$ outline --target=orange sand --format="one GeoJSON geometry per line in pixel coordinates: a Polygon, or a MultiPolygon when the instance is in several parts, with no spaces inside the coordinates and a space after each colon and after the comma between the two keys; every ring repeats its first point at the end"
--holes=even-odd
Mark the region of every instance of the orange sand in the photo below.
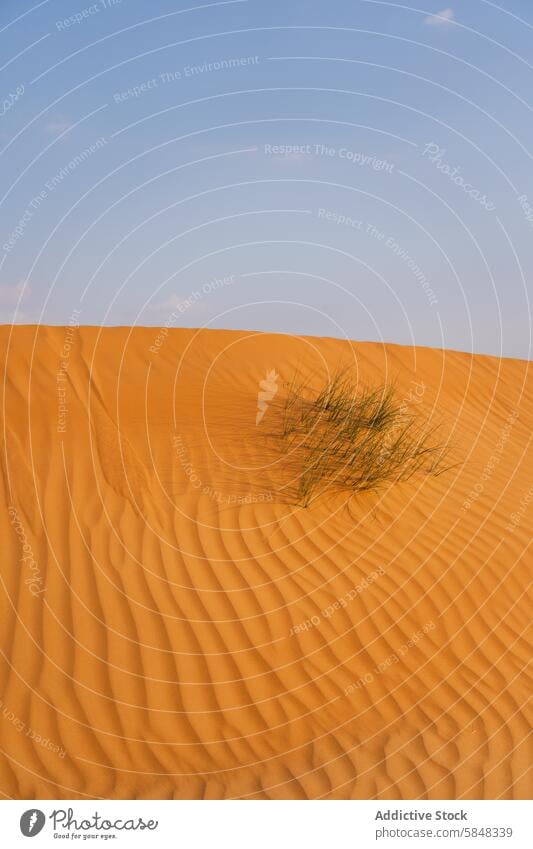
{"type": "Polygon", "coordinates": [[[527,453],[533,427],[533,386],[526,362],[434,350],[240,332],[172,330],[157,343],[158,329],[1,327],[0,341],[3,381],[1,625],[0,790],[6,798],[335,798],[426,799],[521,798],[528,797],[528,632],[532,602],[527,597],[533,517],[531,458],[527,453]],[[323,376],[340,364],[352,364],[365,381],[395,380],[412,408],[444,422],[461,464],[438,478],[419,479],[356,497],[325,497],[304,511],[283,502],[275,491],[281,470],[266,451],[263,436],[269,426],[269,406],[256,427],[259,382],[274,368],[281,384],[298,370],[323,376]]]}

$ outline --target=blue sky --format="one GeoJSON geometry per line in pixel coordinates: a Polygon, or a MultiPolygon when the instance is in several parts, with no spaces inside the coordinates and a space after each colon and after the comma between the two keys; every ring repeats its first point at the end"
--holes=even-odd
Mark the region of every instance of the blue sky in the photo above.
{"type": "Polygon", "coordinates": [[[141,325],[253,329],[436,346],[506,356],[531,357],[530,301],[533,260],[533,10],[526,0],[495,3],[484,0],[419,1],[415,7],[399,2],[302,0],[205,3],[126,0],[87,2],[3,0],[0,9],[0,60],[3,102],[0,118],[0,322],[141,325]]]}

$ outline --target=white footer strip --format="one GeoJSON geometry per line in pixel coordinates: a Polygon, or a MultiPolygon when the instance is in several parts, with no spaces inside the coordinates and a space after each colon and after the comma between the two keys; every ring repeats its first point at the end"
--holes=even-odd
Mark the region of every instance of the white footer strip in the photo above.
{"type": "Polygon", "coordinates": [[[310,849],[386,847],[419,847],[441,849],[460,847],[506,849],[529,849],[533,848],[532,803],[519,801],[421,802],[327,801],[117,801],[40,801],[35,804],[27,801],[0,801],[1,844],[6,847],[31,846],[35,848],[76,844],[85,846],[148,847],[199,849],[310,849]]]}

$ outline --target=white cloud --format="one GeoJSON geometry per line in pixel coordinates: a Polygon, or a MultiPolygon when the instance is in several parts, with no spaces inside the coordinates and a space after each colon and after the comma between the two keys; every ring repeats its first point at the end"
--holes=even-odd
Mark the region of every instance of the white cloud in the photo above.
{"type": "Polygon", "coordinates": [[[451,23],[455,20],[455,15],[452,8],[448,7],[435,14],[427,16],[424,20],[424,23],[429,26],[445,26],[451,23]]]}
{"type": "Polygon", "coordinates": [[[0,284],[0,305],[5,306],[15,306],[19,301],[19,297],[22,300],[26,300],[30,294],[30,288],[26,281],[22,280],[15,284],[0,284]]]}
{"type": "Polygon", "coordinates": [[[31,293],[30,288],[24,280],[14,284],[0,284],[0,324],[9,324],[13,323],[22,324],[30,323],[30,315],[21,308],[20,303],[27,301],[31,293]]]}
{"type": "Polygon", "coordinates": [[[16,315],[13,311],[8,311],[0,310],[0,325],[7,324],[33,324],[37,323],[30,315],[22,311],[17,311],[16,315]]]}
{"type": "Polygon", "coordinates": [[[179,309],[180,304],[184,303],[184,299],[181,298],[176,295],[170,295],[167,299],[152,306],[152,309],[156,311],[164,310],[168,310],[179,309]]]}
{"type": "Polygon", "coordinates": [[[56,137],[60,136],[73,126],[71,121],[60,117],[55,120],[50,121],[45,127],[46,134],[52,136],[56,137]]]}
{"type": "Polygon", "coordinates": [[[164,301],[151,306],[151,310],[155,312],[168,314],[175,313],[178,315],[185,313],[191,310],[195,312],[201,312],[206,309],[206,305],[201,303],[202,296],[201,292],[197,291],[184,298],[174,294],[169,297],[164,301]]]}

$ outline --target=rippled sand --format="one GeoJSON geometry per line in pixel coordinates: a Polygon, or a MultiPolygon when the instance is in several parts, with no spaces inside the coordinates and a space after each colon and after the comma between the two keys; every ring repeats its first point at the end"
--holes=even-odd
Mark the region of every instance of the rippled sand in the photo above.
{"type": "Polygon", "coordinates": [[[533,487],[531,452],[533,386],[526,362],[431,350],[240,332],[173,330],[161,337],[157,329],[0,328],[3,385],[1,628],[0,789],[7,798],[335,798],[426,799],[523,798],[528,796],[528,662],[533,487]],[[395,379],[410,408],[442,424],[459,464],[441,477],[415,480],[349,499],[343,494],[323,498],[306,510],[287,504],[277,491],[284,469],[264,446],[273,411],[268,397],[297,371],[323,377],[343,363],[369,383],[395,379]]]}

